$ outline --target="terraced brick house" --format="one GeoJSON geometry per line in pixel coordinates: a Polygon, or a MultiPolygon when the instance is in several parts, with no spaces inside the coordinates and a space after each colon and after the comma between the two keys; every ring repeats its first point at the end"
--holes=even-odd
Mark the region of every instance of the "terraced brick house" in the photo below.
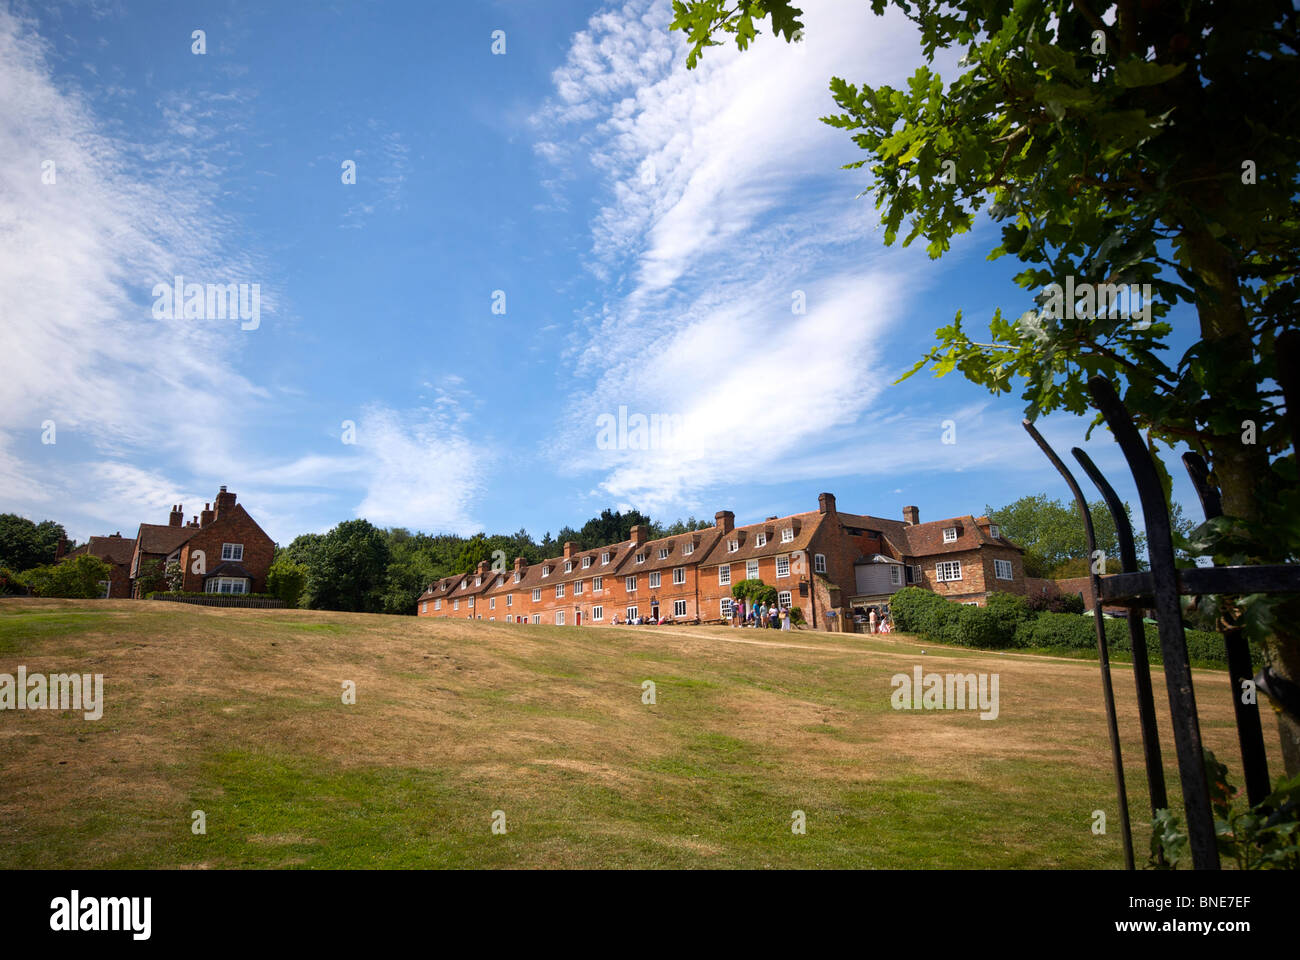
{"type": "Polygon", "coordinates": [[[634,526],[627,541],[582,551],[569,541],[560,556],[531,565],[517,557],[512,568],[493,571],[485,561],[474,572],[436,580],[417,599],[417,615],[560,625],[607,624],[640,616],[687,622],[723,621],[731,615],[731,585],[755,578],[776,588],[780,604],[800,607],[811,627],[830,630],[852,630],[853,615],[874,607],[887,614],[891,595],[909,584],[929,589],[957,602],[983,604],[991,591],[1026,593],[1022,549],[1004,538],[989,518],[968,516],[920,523],[917,507],[904,507],[902,521],[839,512],[833,494],[821,493],[816,510],[736,527],[733,511],[718,511],[713,527],[649,541],[647,527],[634,526]]]}

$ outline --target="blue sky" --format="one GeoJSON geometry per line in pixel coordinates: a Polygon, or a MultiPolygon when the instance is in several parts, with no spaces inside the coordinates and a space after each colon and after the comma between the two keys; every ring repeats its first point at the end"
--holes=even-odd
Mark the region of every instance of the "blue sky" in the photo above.
{"type": "MultiPolygon", "coordinates": [[[[667,3],[511,2],[460,4],[0,3],[0,243],[0,510],[62,521],[76,538],[162,521],[175,501],[193,515],[225,483],[279,542],[355,517],[432,532],[554,532],[609,507],[638,507],[663,520],[733,509],[741,522],[816,508],[819,491],[835,492],[841,509],[895,518],[914,503],[925,520],[976,512],[1029,493],[1067,491],[1022,430],[1018,397],[994,398],[955,375],[890,386],[961,308],[971,329],[983,329],[995,306],[1014,316],[1032,305],[1012,281],[1014,261],[985,262],[997,229],[985,221],[938,262],[916,249],[884,248],[863,172],[838,169],[860,155],[845,135],[816,120],[831,110],[828,77],[899,84],[922,60],[910,25],[853,1],[810,4],[805,43],[793,47],[764,37],[746,54],[715,47],[691,73],[667,3]],[[180,274],[193,283],[258,283],[260,322],[154,317],[155,286],[180,274]],[[596,424],[619,411],[680,417],[685,436],[651,450],[606,448],[596,424]],[[206,53],[192,53],[193,30],[205,31],[206,53]],[[944,420],[955,421],[957,443],[942,443],[944,420]],[[346,160],[356,162],[356,184],[342,183],[346,160]]],[[[1055,415],[1039,425],[1062,453],[1082,438],[1086,422],[1055,415]]],[[[1110,476],[1128,477],[1110,437],[1101,430],[1087,447],[1110,476]]],[[[1170,316],[1182,342],[1196,321],[1185,309],[1170,316]]],[[[1192,507],[1190,487],[1177,477],[1174,497],[1192,507]]]]}

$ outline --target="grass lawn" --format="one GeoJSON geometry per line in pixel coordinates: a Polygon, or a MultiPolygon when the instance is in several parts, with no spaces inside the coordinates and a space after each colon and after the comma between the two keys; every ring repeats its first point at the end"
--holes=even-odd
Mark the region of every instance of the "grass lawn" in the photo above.
{"type": "MultiPolygon", "coordinates": [[[[300,611],[223,609],[148,601],[72,601],[0,600],[0,673],[102,673],[106,700],[102,720],[49,710],[0,712],[0,868],[704,867],[723,868],[1120,868],[1122,853],[1097,664],[1068,659],[923,646],[910,639],[704,627],[556,627],[300,611]],[[895,711],[890,677],[919,663],[928,672],[999,673],[1000,714],[990,722],[972,711],[895,711]],[[1094,836],[1092,812],[1106,812],[1109,832],[1094,836]],[[805,812],[806,835],[791,832],[793,811],[805,812]],[[196,809],[206,814],[206,835],[190,830],[196,809]],[[656,704],[642,703],[644,680],[656,684],[656,704]],[[342,702],[343,682],[355,683],[356,704],[342,702]],[[494,810],[504,814],[505,834],[492,832],[494,810]]],[[[1138,859],[1146,850],[1148,808],[1131,672],[1114,665],[1138,859]]],[[[1196,671],[1203,737],[1241,783],[1226,674],[1196,671]]],[[[1154,676],[1171,801],[1181,809],[1163,677],[1154,676]]],[[[1272,771],[1282,770],[1272,718],[1265,716],[1272,771]]]]}

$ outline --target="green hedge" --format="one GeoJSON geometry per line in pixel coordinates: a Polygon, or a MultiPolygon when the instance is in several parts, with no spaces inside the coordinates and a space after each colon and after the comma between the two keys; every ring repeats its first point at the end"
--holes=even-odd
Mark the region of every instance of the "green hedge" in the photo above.
{"type": "MultiPolygon", "coordinates": [[[[1025,598],[1016,595],[993,593],[984,607],[962,605],[947,600],[937,594],[915,587],[908,587],[896,592],[889,607],[898,631],[916,634],[934,642],[985,649],[1029,648],[1071,650],[1096,650],[1096,636],[1093,617],[1071,613],[1033,612],[1025,598]]],[[[1227,666],[1223,638],[1218,633],[1195,630],[1184,630],[1189,657],[1194,665],[1227,666]]],[[[1104,619],[1109,650],[1131,655],[1131,644],[1126,619],[1104,619]]],[[[1156,624],[1144,623],[1148,659],[1153,663],[1163,663],[1156,624]]],[[[1256,667],[1261,664],[1259,651],[1251,650],[1256,667]]]]}
{"type": "Polygon", "coordinates": [[[274,593],[255,593],[231,594],[185,591],[161,591],[152,591],[146,594],[146,599],[164,599],[170,597],[193,597],[206,598],[217,597],[236,598],[243,597],[253,599],[282,599],[274,593]]]}

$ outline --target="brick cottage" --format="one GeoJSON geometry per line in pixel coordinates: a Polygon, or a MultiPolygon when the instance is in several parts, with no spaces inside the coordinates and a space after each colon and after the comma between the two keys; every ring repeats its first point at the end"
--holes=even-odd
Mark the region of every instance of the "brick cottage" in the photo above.
{"type": "Polygon", "coordinates": [[[800,607],[811,626],[831,630],[852,629],[852,616],[873,607],[886,614],[892,594],[906,585],[919,585],[959,602],[982,605],[991,591],[1026,593],[1021,548],[1002,537],[996,524],[970,516],[921,523],[916,506],[904,507],[902,522],[839,512],[833,494],[821,493],[816,510],[737,527],[733,511],[718,511],[715,526],[650,541],[645,526],[633,526],[628,540],[581,551],[569,541],[560,556],[531,565],[517,557],[512,569],[492,571],[485,561],[474,572],[436,580],[417,600],[417,615],[565,625],[604,624],[640,616],[692,622],[720,621],[730,616],[732,583],[755,578],[776,588],[780,605],[800,607]]]}

